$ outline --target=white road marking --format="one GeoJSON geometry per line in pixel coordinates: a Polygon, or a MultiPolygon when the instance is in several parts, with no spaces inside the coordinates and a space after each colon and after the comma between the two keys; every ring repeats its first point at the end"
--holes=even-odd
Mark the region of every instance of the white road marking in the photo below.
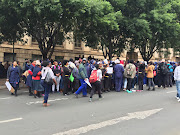
{"type": "Polygon", "coordinates": [[[128,115],[123,117],[121,117],[114,119],[105,121],[95,124],[93,124],[86,126],[75,129],[73,129],[66,131],[54,134],[52,135],[77,135],[81,134],[86,133],[92,130],[96,130],[107,126],[110,126],[120,123],[120,122],[132,119],[144,119],[152,115],[157,113],[163,109],[164,108],[159,108],[161,109],[157,109],[145,111],[140,112],[128,113],[128,115]]]}
{"type": "Polygon", "coordinates": [[[24,93],[28,93],[30,91],[23,91],[24,93]]]}
{"type": "Polygon", "coordinates": [[[14,118],[16,119],[12,119],[1,121],[0,120],[0,124],[3,123],[11,122],[21,120],[24,118],[14,118]]]}
{"type": "Polygon", "coordinates": [[[178,91],[170,91],[165,93],[169,94],[167,93],[174,93],[178,91]]]}
{"type": "MultiPolygon", "coordinates": [[[[27,105],[38,104],[40,103],[41,105],[43,103],[42,99],[41,101],[32,102],[26,103],[27,105]]],[[[68,100],[68,98],[59,98],[61,99],[48,100],[48,102],[52,102],[64,100],[68,100]]]]}
{"type": "Polygon", "coordinates": [[[12,98],[10,97],[6,97],[4,98],[0,98],[0,100],[4,100],[12,98]]]}

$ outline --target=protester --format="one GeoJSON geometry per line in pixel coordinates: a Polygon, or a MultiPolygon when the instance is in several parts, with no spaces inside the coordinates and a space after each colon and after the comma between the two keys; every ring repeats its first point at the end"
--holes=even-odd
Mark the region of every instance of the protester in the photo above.
{"type": "MultiPolygon", "coordinates": [[[[18,67],[18,65],[16,61],[14,61],[11,67],[10,65],[7,72],[7,81],[9,81],[9,82],[14,89],[15,91],[15,96],[17,96],[17,92],[19,84],[20,78],[20,71],[18,67]]],[[[13,95],[13,93],[10,94],[13,95]]]]}
{"type": "Polygon", "coordinates": [[[101,93],[101,86],[102,72],[99,68],[99,67],[98,63],[97,66],[96,64],[91,74],[92,76],[92,74],[97,76],[94,77],[96,77],[96,81],[92,83],[92,89],[91,90],[89,102],[92,102],[92,98],[96,90],[97,91],[98,91],[99,98],[102,98],[101,93]]]}
{"type": "Polygon", "coordinates": [[[29,70],[28,71],[29,75],[27,76],[26,83],[27,87],[28,85],[29,91],[29,96],[35,95],[32,93],[32,76],[35,65],[36,65],[36,61],[34,60],[30,66],[29,70]]]}
{"type": "Polygon", "coordinates": [[[78,79],[79,75],[79,72],[78,67],[79,69],[79,64],[80,63],[76,62],[76,66],[73,70],[72,73],[74,78],[73,85],[73,92],[72,90],[73,93],[77,91],[79,87],[79,77],[78,79]]]}
{"type": "Polygon", "coordinates": [[[176,82],[177,94],[176,98],[178,99],[178,102],[180,102],[180,61],[178,65],[175,69],[174,74],[174,79],[176,82]]]}
{"type": "Polygon", "coordinates": [[[143,85],[144,85],[143,81],[145,74],[145,66],[141,61],[139,66],[138,73],[138,83],[139,89],[136,91],[142,91],[143,89],[143,85]]]}
{"type": "Polygon", "coordinates": [[[41,92],[45,90],[44,89],[41,84],[41,72],[42,68],[41,70],[41,64],[39,60],[36,60],[36,65],[33,70],[32,75],[32,89],[34,92],[34,98],[38,98],[36,97],[40,98],[41,96],[41,92]]]}
{"type": "Polygon", "coordinates": [[[114,67],[115,83],[115,86],[116,92],[120,92],[120,91],[122,87],[122,83],[124,70],[123,66],[121,65],[119,60],[117,60],[115,61],[116,65],[114,67]]]}
{"type": "Polygon", "coordinates": [[[63,95],[65,96],[69,95],[69,87],[68,87],[70,84],[70,80],[69,79],[71,72],[71,71],[68,66],[69,64],[67,60],[64,60],[63,63],[63,87],[64,85],[63,95]]]}
{"type": "Polygon", "coordinates": [[[57,92],[59,92],[60,87],[61,73],[61,67],[59,66],[57,61],[54,61],[54,66],[52,68],[53,74],[54,72],[55,79],[57,83],[57,84],[56,86],[54,82],[52,86],[52,91],[55,92],[55,85],[56,87],[57,92]]]}
{"type": "Polygon", "coordinates": [[[80,65],[79,66],[79,79],[81,83],[81,85],[78,90],[74,93],[77,98],[80,93],[82,90],[83,96],[83,97],[87,97],[87,85],[85,81],[89,80],[88,79],[87,72],[83,64],[81,58],[79,61],[80,65]]]}
{"type": "Polygon", "coordinates": [[[47,61],[45,61],[44,60],[43,65],[44,66],[41,72],[42,77],[41,80],[41,84],[44,88],[45,92],[43,104],[44,108],[45,107],[49,106],[51,104],[47,104],[48,100],[48,97],[52,86],[53,82],[56,84],[57,84],[55,78],[54,74],[51,68],[49,67],[51,67],[51,63],[47,61]],[[51,80],[54,82],[48,81],[47,83],[47,77],[50,81],[51,80]]]}
{"type": "Polygon", "coordinates": [[[164,59],[162,59],[161,63],[159,65],[158,69],[160,73],[159,72],[158,85],[159,89],[162,85],[164,89],[165,87],[166,89],[167,77],[168,79],[167,75],[169,70],[168,69],[167,64],[166,64],[164,59]]]}
{"type": "Polygon", "coordinates": [[[126,65],[125,72],[124,76],[127,78],[127,92],[130,93],[131,93],[132,84],[132,80],[133,80],[136,74],[136,68],[134,64],[134,61],[132,60],[130,60],[129,64],[126,65]]]}
{"type": "Polygon", "coordinates": [[[148,83],[148,89],[147,90],[149,91],[151,86],[154,88],[151,90],[155,91],[155,87],[153,79],[154,77],[153,70],[154,72],[155,67],[152,62],[149,62],[148,65],[149,66],[145,68],[147,69],[145,69],[147,73],[148,83]]]}
{"type": "Polygon", "coordinates": [[[170,63],[170,62],[169,60],[167,64],[168,68],[167,81],[167,87],[172,87],[173,83],[172,85],[173,72],[174,68],[173,67],[170,63]]]}

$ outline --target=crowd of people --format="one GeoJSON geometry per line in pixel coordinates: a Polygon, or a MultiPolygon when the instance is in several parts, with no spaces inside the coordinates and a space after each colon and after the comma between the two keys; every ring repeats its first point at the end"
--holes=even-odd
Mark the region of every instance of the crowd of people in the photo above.
{"type": "Polygon", "coordinates": [[[17,91],[19,87],[20,79],[22,77],[24,82],[29,89],[29,96],[34,96],[34,98],[39,98],[42,96],[44,96],[43,106],[49,106],[48,99],[49,93],[63,93],[64,97],[70,94],[74,94],[77,99],[81,92],[83,97],[88,97],[86,93],[90,93],[89,101],[92,102],[93,95],[97,92],[100,99],[102,98],[102,93],[104,92],[117,91],[115,92],[125,91],[128,93],[138,92],[142,92],[146,84],[148,91],[155,91],[156,89],[155,85],[165,88],[170,87],[176,84],[177,88],[177,98],[180,102],[180,63],[162,60],[158,62],[144,62],[129,60],[125,61],[117,59],[115,61],[111,61],[106,59],[102,60],[79,58],[79,60],[75,60],[71,59],[60,62],[55,60],[47,61],[42,61],[38,60],[30,61],[26,59],[26,61],[23,65],[22,69],[15,60],[8,68],[7,73],[7,79],[15,90],[15,93],[10,94],[17,96],[17,91]]]}

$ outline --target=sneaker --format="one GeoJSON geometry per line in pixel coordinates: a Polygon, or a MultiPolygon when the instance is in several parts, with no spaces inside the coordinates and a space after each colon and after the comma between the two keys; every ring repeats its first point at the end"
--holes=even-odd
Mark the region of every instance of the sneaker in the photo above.
{"type": "Polygon", "coordinates": [[[178,101],[180,98],[176,96],[175,97],[178,101]]]}
{"type": "Polygon", "coordinates": [[[177,101],[180,102],[180,99],[177,101]]]}
{"type": "Polygon", "coordinates": [[[74,94],[77,99],[78,97],[78,96],[75,92],[74,94]]]}
{"type": "Polygon", "coordinates": [[[155,88],[153,88],[152,91],[155,91],[155,88]]]}
{"type": "Polygon", "coordinates": [[[135,92],[137,91],[133,89],[133,90],[130,91],[135,92]]]}
{"type": "Polygon", "coordinates": [[[89,102],[92,102],[92,98],[91,99],[90,97],[89,102]]]}
{"type": "Polygon", "coordinates": [[[127,89],[127,93],[132,93],[132,91],[128,90],[127,89]]]}

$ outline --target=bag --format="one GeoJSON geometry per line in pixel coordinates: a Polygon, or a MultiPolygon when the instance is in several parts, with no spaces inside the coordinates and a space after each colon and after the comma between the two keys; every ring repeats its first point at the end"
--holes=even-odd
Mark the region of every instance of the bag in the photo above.
{"type": "Polygon", "coordinates": [[[44,82],[48,84],[49,85],[53,85],[53,81],[52,77],[51,77],[49,72],[47,72],[44,82]]]}
{"type": "Polygon", "coordinates": [[[157,74],[156,71],[153,71],[154,78],[157,74]]]}
{"type": "Polygon", "coordinates": [[[133,72],[132,70],[132,66],[130,64],[129,67],[127,69],[127,76],[130,77],[132,76],[133,72]]]}
{"type": "Polygon", "coordinates": [[[91,83],[95,83],[98,79],[97,74],[97,70],[93,70],[90,76],[89,81],[91,83]]]}
{"type": "Polygon", "coordinates": [[[174,66],[170,65],[168,67],[170,73],[174,72],[173,71],[173,67],[174,66]]]}
{"type": "Polygon", "coordinates": [[[164,73],[164,75],[168,73],[169,72],[167,67],[164,63],[161,67],[161,71],[163,75],[164,73]]]}
{"type": "Polygon", "coordinates": [[[72,72],[69,79],[72,83],[74,80],[74,78],[72,72]]]}

